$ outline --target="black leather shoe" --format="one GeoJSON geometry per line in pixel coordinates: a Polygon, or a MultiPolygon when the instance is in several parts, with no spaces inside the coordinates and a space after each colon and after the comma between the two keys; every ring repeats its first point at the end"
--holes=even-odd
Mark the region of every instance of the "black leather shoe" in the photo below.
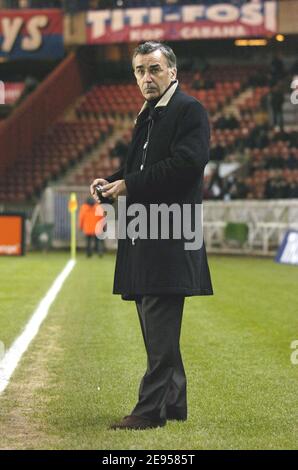
{"type": "Polygon", "coordinates": [[[117,423],[114,424],[110,426],[110,429],[115,430],[121,429],[142,430],[164,426],[166,423],[166,421],[158,421],[158,422],[150,420],[149,419],[138,416],[132,415],[128,415],[130,416],[125,416],[121,422],[117,423]]]}

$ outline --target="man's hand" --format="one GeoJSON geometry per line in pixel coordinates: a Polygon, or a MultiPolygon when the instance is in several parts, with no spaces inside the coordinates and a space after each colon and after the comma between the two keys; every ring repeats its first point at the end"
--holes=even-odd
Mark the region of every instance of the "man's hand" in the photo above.
{"type": "Polygon", "coordinates": [[[90,186],[90,192],[92,196],[95,200],[95,201],[99,203],[101,202],[98,197],[97,194],[95,187],[99,184],[103,186],[104,186],[109,183],[108,182],[107,180],[100,178],[98,178],[94,180],[90,186]]]}
{"type": "Polygon", "coordinates": [[[115,200],[120,196],[125,195],[127,194],[127,190],[126,186],[125,181],[123,178],[122,180],[118,180],[111,183],[104,184],[105,189],[102,193],[103,197],[109,197],[114,199],[115,200]]]}

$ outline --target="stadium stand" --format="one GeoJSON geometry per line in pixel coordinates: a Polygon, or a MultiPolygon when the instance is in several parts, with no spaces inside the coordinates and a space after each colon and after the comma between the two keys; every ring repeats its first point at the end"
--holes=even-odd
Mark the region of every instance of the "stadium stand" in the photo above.
{"type": "MultiPolygon", "coordinates": [[[[245,198],[252,199],[297,197],[298,146],[296,130],[287,132],[270,122],[270,113],[272,89],[283,80],[275,79],[269,66],[261,65],[233,65],[225,63],[221,65],[207,64],[203,71],[197,69],[179,72],[179,80],[182,89],[202,102],[208,111],[212,130],[211,147],[210,151],[211,167],[205,177],[205,199],[228,199],[245,198]],[[223,177],[219,170],[221,165],[229,165],[233,169],[223,177]]],[[[95,175],[106,176],[117,169],[123,162],[136,115],[143,104],[143,98],[137,90],[134,82],[125,81],[111,84],[94,83],[72,103],[71,108],[38,138],[30,154],[22,155],[15,163],[17,170],[17,177],[10,166],[0,179],[0,201],[25,201],[36,199],[47,185],[58,181],[73,185],[88,186],[95,175]]]]}
{"type": "MultiPolygon", "coordinates": [[[[222,107],[240,94],[241,90],[245,89],[247,80],[252,72],[245,67],[236,68],[225,65],[221,67],[216,66],[211,68],[205,76],[205,86],[198,90],[195,75],[191,72],[186,72],[179,74],[182,89],[199,99],[206,106],[211,116],[216,116],[222,107]],[[219,79],[224,77],[224,81],[219,79]]],[[[82,120],[87,119],[96,119],[103,115],[114,116],[121,115],[119,116],[128,115],[130,118],[130,128],[132,128],[135,117],[143,103],[143,98],[136,91],[135,84],[128,83],[126,84],[100,85],[96,84],[90,90],[80,101],[75,110],[77,117],[82,120]]],[[[104,170],[95,158],[93,163],[89,162],[85,171],[79,170],[73,173],[72,177],[67,179],[67,183],[77,184],[88,183],[90,180],[90,175],[98,174],[104,170]]],[[[217,130],[214,136],[215,142],[223,142],[226,147],[227,144],[232,145],[237,138],[245,131],[240,127],[239,129],[229,130],[217,130]]],[[[117,156],[120,161],[123,159],[123,150],[129,139],[130,132],[124,132],[123,139],[116,143],[117,147],[110,146],[108,150],[108,155],[105,154],[103,159],[117,156]]],[[[250,103],[243,103],[246,108],[251,107],[252,109],[259,104],[260,100],[264,93],[268,92],[268,88],[263,88],[259,94],[259,88],[256,93],[256,97],[252,99],[250,103]]],[[[247,123],[243,120],[244,125],[246,130],[247,123]]]]}
{"type": "Polygon", "coordinates": [[[17,172],[17,176],[9,170],[3,176],[0,180],[0,200],[13,200],[22,201],[35,195],[38,195],[48,182],[53,180],[67,169],[82,159],[84,155],[91,151],[97,143],[104,140],[111,130],[114,122],[110,119],[103,120],[92,123],[76,122],[58,122],[35,144],[32,154],[16,162],[17,172]]]}

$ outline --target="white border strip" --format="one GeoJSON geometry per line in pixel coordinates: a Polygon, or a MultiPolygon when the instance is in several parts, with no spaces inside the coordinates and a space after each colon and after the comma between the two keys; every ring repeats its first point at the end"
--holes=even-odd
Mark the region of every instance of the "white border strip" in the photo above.
{"type": "Polygon", "coordinates": [[[18,363],[39,330],[40,326],[46,317],[51,306],[62,287],[64,282],[72,270],[75,264],[74,260],[67,261],[67,263],[62,272],[57,277],[45,296],[41,301],[30,319],[21,335],[17,338],[9,349],[5,354],[3,358],[0,362],[0,393],[4,391],[7,386],[12,375],[18,363]]]}

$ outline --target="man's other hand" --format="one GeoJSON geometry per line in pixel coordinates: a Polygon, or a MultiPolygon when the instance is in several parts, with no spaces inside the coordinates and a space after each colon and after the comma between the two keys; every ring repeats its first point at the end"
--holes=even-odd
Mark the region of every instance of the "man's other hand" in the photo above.
{"type": "Polygon", "coordinates": [[[95,200],[95,201],[99,203],[101,202],[97,195],[97,193],[95,187],[99,184],[103,186],[104,186],[109,183],[108,182],[107,180],[100,178],[98,178],[94,180],[90,186],[90,192],[92,196],[95,200]]]}
{"type": "Polygon", "coordinates": [[[126,186],[125,181],[123,178],[122,180],[118,180],[104,185],[104,190],[102,193],[103,197],[109,198],[109,197],[115,200],[120,196],[123,196],[127,194],[127,190],[126,186]]]}

